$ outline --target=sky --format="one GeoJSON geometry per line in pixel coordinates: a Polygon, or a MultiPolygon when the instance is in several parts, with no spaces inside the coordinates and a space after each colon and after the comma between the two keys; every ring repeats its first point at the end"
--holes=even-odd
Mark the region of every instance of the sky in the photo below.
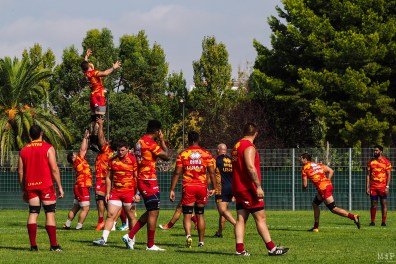
{"type": "Polygon", "coordinates": [[[215,36],[216,40],[225,44],[229,53],[229,58],[233,71],[233,79],[237,76],[238,67],[245,70],[248,64],[252,65],[257,55],[252,43],[254,38],[269,48],[271,32],[267,22],[268,17],[276,14],[275,6],[283,7],[279,0],[133,0],[93,1],[61,0],[0,0],[0,59],[6,56],[15,57],[21,57],[22,51],[31,47],[36,43],[40,44],[45,50],[49,48],[56,54],[58,64],[61,62],[62,51],[73,44],[82,53],[81,43],[88,30],[107,28],[111,30],[117,46],[120,36],[135,34],[144,29],[151,44],[156,42],[164,49],[169,67],[169,73],[182,71],[189,85],[193,83],[192,79],[193,73],[192,62],[200,58],[202,51],[202,41],[205,36],[215,36]]]}

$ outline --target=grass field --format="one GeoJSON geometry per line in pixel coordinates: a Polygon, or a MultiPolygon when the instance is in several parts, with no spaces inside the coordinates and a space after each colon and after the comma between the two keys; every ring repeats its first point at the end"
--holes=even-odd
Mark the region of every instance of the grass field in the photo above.
{"type": "MultiPolygon", "coordinates": [[[[358,230],[350,219],[338,217],[326,210],[322,210],[320,232],[312,233],[305,231],[312,226],[312,211],[268,211],[267,216],[272,238],[275,243],[290,247],[290,251],[284,256],[278,257],[269,257],[265,248],[255,228],[253,219],[249,219],[245,240],[246,249],[253,255],[249,257],[238,257],[234,255],[235,250],[233,230],[228,223],[224,232],[224,238],[214,238],[217,222],[217,211],[207,209],[205,213],[207,221],[207,235],[204,248],[197,248],[197,234],[193,236],[193,249],[184,248],[185,238],[181,220],[177,223],[173,229],[166,231],[158,229],[156,235],[156,244],[165,248],[167,252],[149,252],[145,251],[146,232],[144,227],[137,235],[137,243],[133,251],[126,249],[121,237],[126,232],[118,231],[111,232],[107,247],[96,247],[92,245],[92,240],[100,238],[101,233],[94,230],[97,212],[91,211],[82,231],[58,229],[58,240],[64,250],[62,253],[50,252],[48,238],[44,228],[44,213],[40,214],[39,223],[38,240],[39,252],[30,252],[26,224],[27,211],[13,210],[0,210],[0,263],[7,263],[121,263],[125,262],[154,263],[266,263],[373,263],[396,262],[396,212],[388,212],[388,227],[379,226],[369,227],[369,212],[360,212],[362,223],[362,229],[358,230]]],[[[166,223],[174,211],[162,210],[160,216],[159,223],[166,223]]],[[[68,211],[57,211],[58,227],[61,227],[68,211]]]]}

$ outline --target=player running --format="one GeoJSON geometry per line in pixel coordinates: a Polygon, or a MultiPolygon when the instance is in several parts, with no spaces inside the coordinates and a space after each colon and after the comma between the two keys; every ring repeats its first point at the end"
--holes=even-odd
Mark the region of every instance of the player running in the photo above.
{"type": "Polygon", "coordinates": [[[387,197],[389,193],[389,187],[391,179],[391,171],[392,167],[390,162],[387,158],[383,156],[383,146],[378,145],[374,147],[374,157],[368,164],[368,174],[366,178],[366,193],[370,196],[371,204],[370,212],[371,218],[370,226],[375,226],[375,222],[376,214],[378,203],[378,198],[380,199],[382,216],[382,221],[381,226],[386,226],[387,210],[387,197]]]}
{"type": "Polygon", "coordinates": [[[319,206],[323,201],[327,208],[333,213],[350,219],[354,222],[358,229],[360,229],[360,222],[359,215],[350,213],[345,210],[341,208],[336,206],[335,201],[333,197],[333,186],[331,180],[333,176],[334,172],[331,168],[323,164],[313,162],[309,153],[305,153],[300,156],[300,161],[302,165],[302,184],[303,190],[306,190],[308,185],[308,178],[314,184],[317,190],[317,193],[312,203],[313,208],[314,212],[314,226],[308,231],[319,232],[319,224],[320,210],[319,206]]]}
{"type": "Polygon", "coordinates": [[[150,120],[147,126],[147,130],[145,135],[139,139],[136,145],[135,151],[138,161],[138,189],[143,198],[146,209],[146,211],[139,219],[130,231],[128,235],[127,233],[122,239],[129,249],[134,249],[135,240],[134,239],[135,234],[147,223],[147,245],[146,250],[159,251],[163,251],[165,250],[155,245],[155,231],[159,212],[160,196],[156,170],[156,159],[160,158],[164,160],[169,160],[169,153],[161,130],[162,124],[157,120],[150,120]],[[159,146],[155,140],[158,138],[160,142],[159,146]]]}
{"type": "MultiPolygon", "coordinates": [[[[204,208],[207,202],[208,193],[207,192],[208,185],[207,174],[208,172],[213,182],[215,182],[215,175],[212,155],[206,150],[199,146],[199,134],[194,131],[188,133],[188,141],[190,146],[179,154],[176,161],[176,165],[171,184],[169,198],[173,203],[175,199],[175,194],[174,190],[180,176],[183,175],[183,179],[182,184],[183,188],[182,199],[182,210],[184,217],[183,224],[186,236],[186,246],[190,249],[192,244],[191,229],[191,219],[193,211],[197,217],[199,242],[197,247],[203,247],[204,245],[205,224],[204,213],[204,208]]],[[[213,195],[214,190],[210,191],[210,195],[213,195]]]]}
{"type": "Polygon", "coordinates": [[[252,123],[247,123],[243,129],[243,138],[236,143],[232,151],[233,178],[232,185],[233,193],[236,201],[237,217],[237,221],[235,227],[236,249],[236,255],[241,256],[251,256],[245,249],[244,244],[244,239],[246,222],[251,213],[255,221],[257,230],[269,252],[267,253],[271,256],[284,255],[288,250],[288,248],[280,247],[275,245],[270,236],[266,221],[266,216],[264,208],[264,193],[261,184],[260,157],[253,142],[259,133],[256,125],[252,123]]]}
{"type": "Polygon", "coordinates": [[[74,169],[76,173],[76,180],[74,186],[74,197],[73,206],[68,214],[68,218],[64,224],[63,228],[67,230],[71,228],[71,224],[76,214],[80,211],[78,222],[76,226],[76,230],[82,229],[85,220],[87,216],[89,211],[90,201],[90,189],[92,185],[92,176],[90,166],[85,158],[88,148],[88,140],[90,135],[88,130],[86,130],[78,153],[72,152],[67,155],[67,159],[70,164],[72,164],[74,169]]]}
{"type": "Polygon", "coordinates": [[[45,228],[49,237],[51,251],[63,251],[57,241],[56,234],[56,222],[55,218],[56,202],[56,193],[53,182],[55,180],[59,193],[59,198],[63,198],[64,194],[61,182],[59,169],[57,165],[55,149],[48,143],[43,140],[43,133],[41,128],[36,125],[32,125],[29,130],[29,134],[32,141],[21,149],[18,164],[18,169],[19,183],[23,193],[23,200],[29,204],[29,214],[27,222],[27,228],[31,247],[30,248],[31,251],[38,251],[38,247],[36,242],[37,232],[37,220],[42,204],[46,217],[45,228]]]}
{"type": "Polygon", "coordinates": [[[227,146],[222,143],[218,145],[217,152],[218,156],[217,156],[215,161],[216,169],[215,196],[216,204],[219,214],[219,220],[218,229],[215,234],[215,237],[222,237],[222,232],[224,228],[225,220],[228,220],[235,227],[236,222],[228,208],[228,204],[232,201],[233,197],[232,190],[232,166],[231,157],[227,155],[227,146]]]}
{"type": "Polygon", "coordinates": [[[122,208],[124,208],[131,227],[135,216],[134,212],[130,210],[135,198],[137,171],[137,162],[135,157],[129,150],[128,144],[122,141],[118,143],[117,150],[117,156],[110,161],[110,171],[106,179],[106,201],[108,201],[107,219],[106,220],[102,236],[100,239],[93,241],[94,245],[104,246],[107,243],[108,237],[116,219],[119,215],[122,208]]]}

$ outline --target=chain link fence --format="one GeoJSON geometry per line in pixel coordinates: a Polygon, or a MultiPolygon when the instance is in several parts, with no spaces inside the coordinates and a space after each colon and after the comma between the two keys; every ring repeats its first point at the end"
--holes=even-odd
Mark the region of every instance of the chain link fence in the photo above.
{"type": "MultiPolygon", "coordinates": [[[[370,206],[369,198],[366,194],[366,188],[367,164],[373,153],[372,149],[331,148],[326,150],[320,149],[303,149],[260,149],[261,162],[262,182],[265,193],[266,208],[273,210],[310,210],[312,200],[316,192],[314,186],[310,183],[307,192],[302,192],[301,173],[301,166],[299,162],[299,155],[305,152],[310,153],[315,161],[329,165],[335,172],[332,180],[334,185],[334,195],[337,205],[347,210],[367,210],[370,206]]],[[[17,165],[19,152],[11,152],[6,160],[6,164],[0,167],[0,209],[20,209],[28,207],[22,200],[22,194],[18,182],[17,165]]],[[[59,151],[57,154],[63,187],[65,192],[65,198],[57,200],[57,209],[68,209],[72,206],[73,196],[74,174],[72,167],[66,161],[67,151],[59,151]]],[[[169,201],[169,189],[175,164],[176,152],[173,150],[171,160],[166,162],[158,161],[157,168],[161,194],[161,209],[172,209],[177,205],[169,201]]],[[[395,184],[392,179],[390,187],[390,194],[388,198],[388,210],[395,210],[396,205],[394,192],[395,184]]],[[[384,155],[395,165],[396,148],[384,149],[384,155]]],[[[87,157],[93,172],[96,154],[89,150],[87,157]]],[[[177,199],[181,199],[181,188],[180,182],[176,190],[177,199]]],[[[214,198],[210,198],[208,208],[215,208],[214,198]]],[[[94,207],[94,188],[91,188],[91,202],[94,207]]],[[[142,202],[137,207],[144,208],[142,202]]]]}

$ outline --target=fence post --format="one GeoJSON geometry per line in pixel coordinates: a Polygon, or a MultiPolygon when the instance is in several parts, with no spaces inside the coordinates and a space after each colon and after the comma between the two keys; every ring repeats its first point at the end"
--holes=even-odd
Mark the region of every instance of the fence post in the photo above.
{"type": "Polygon", "coordinates": [[[349,195],[349,211],[353,210],[352,209],[352,148],[349,148],[349,185],[349,191],[348,189],[349,195]]]}
{"type": "Polygon", "coordinates": [[[292,152],[292,210],[295,211],[295,150],[293,147],[292,152]]]}

